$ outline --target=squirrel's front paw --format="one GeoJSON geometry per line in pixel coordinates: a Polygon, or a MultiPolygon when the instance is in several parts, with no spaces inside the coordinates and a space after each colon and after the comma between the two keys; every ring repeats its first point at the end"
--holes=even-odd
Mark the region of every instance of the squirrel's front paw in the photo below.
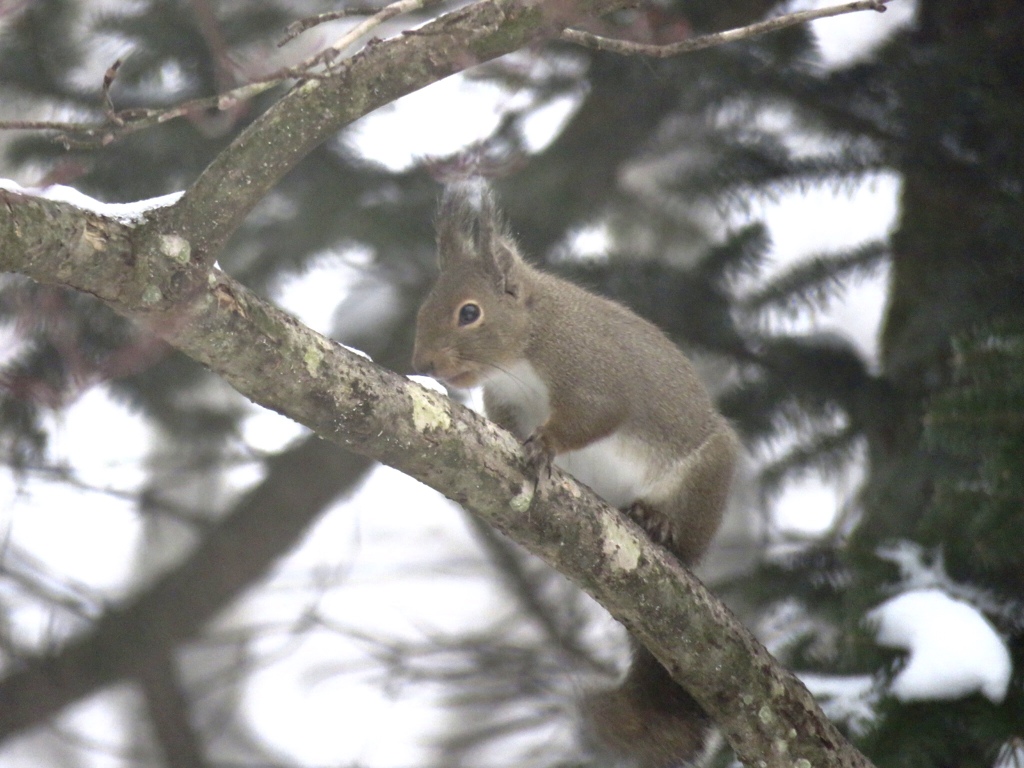
{"type": "Polygon", "coordinates": [[[554,453],[540,431],[535,431],[523,444],[523,449],[528,463],[534,470],[538,480],[545,475],[550,478],[554,453]]]}

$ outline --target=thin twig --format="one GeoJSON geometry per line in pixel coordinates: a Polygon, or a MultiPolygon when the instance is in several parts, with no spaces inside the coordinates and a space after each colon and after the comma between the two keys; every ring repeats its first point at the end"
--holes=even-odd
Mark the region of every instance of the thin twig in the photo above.
{"type": "Polygon", "coordinates": [[[293,39],[297,37],[307,30],[315,26],[332,21],[353,16],[371,16],[379,11],[381,7],[348,7],[335,11],[327,12],[293,22],[286,28],[285,37],[277,43],[277,47],[282,47],[293,39]]]}
{"type": "MultiPolygon", "coordinates": [[[[66,146],[87,147],[97,144],[106,145],[116,138],[184,116],[212,109],[222,110],[229,109],[239,102],[250,99],[288,79],[293,79],[296,75],[275,73],[272,77],[255,81],[218,95],[191,100],[167,109],[133,109],[112,113],[105,109],[107,121],[102,123],[91,123],[48,121],[0,121],[0,130],[49,130],[61,132],[58,138],[66,146]]],[[[310,78],[317,76],[312,74],[303,76],[310,78]]]]}
{"type": "Polygon", "coordinates": [[[397,16],[418,10],[432,4],[437,4],[443,0],[398,0],[383,7],[372,16],[359,23],[340,37],[326,49],[299,64],[295,69],[302,70],[310,69],[321,64],[328,65],[339,56],[348,47],[386,21],[397,16]]]}
{"type": "Polygon", "coordinates": [[[626,55],[639,55],[661,58],[666,58],[689,52],[749,38],[818,19],[867,10],[885,12],[887,0],[858,0],[841,5],[787,14],[739,28],[700,36],[669,44],[646,44],[604,37],[575,29],[564,29],[560,37],[565,41],[599,50],[626,55]]]}
{"type": "Polygon", "coordinates": [[[0,121],[0,129],[7,130],[44,130],[63,131],[71,133],[94,133],[104,130],[104,126],[94,123],[81,123],[62,121],[32,120],[12,120],[8,121],[0,121]]]}
{"type": "Polygon", "coordinates": [[[325,50],[297,65],[283,68],[251,82],[215,96],[191,100],[170,108],[162,109],[137,109],[115,112],[109,96],[109,90],[121,61],[116,62],[106,72],[102,88],[102,101],[106,120],[101,123],[78,123],[51,121],[0,121],[0,130],[51,130],[60,132],[57,138],[67,148],[109,144],[119,137],[177,118],[212,109],[226,110],[288,80],[330,77],[331,71],[314,71],[320,65],[328,66],[350,45],[379,25],[396,16],[442,2],[442,0],[399,0],[376,11],[374,15],[349,30],[325,50]]]}
{"type": "MultiPolygon", "coordinates": [[[[262,78],[215,96],[191,100],[167,109],[136,109],[113,112],[109,98],[109,88],[116,71],[116,63],[107,72],[104,82],[103,98],[106,120],[102,123],[84,123],[49,121],[0,121],[0,130],[49,130],[61,132],[57,139],[66,146],[88,147],[98,144],[105,145],[125,135],[180,117],[211,109],[225,110],[289,80],[326,78],[333,74],[331,69],[315,71],[320,64],[328,66],[350,45],[390,18],[440,3],[444,0],[399,0],[384,7],[340,37],[327,49],[295,66],[283,68],[262,78]]],[[[740,28],[693,38],[667,45],[651,45],[604,37],[573,29],[566,29],[561,34],[561,40],[619,54],[667,57],[760,35],[812,20],[865,10],[885,11],[888,0],[858,0],[842,5],[788,14],[740,28]]]]}
{"type": "Polygon", "coordinates": [[[122,64],[122,59],[118,58],[106,71],[103,78],[102,87],[102,97],[105,113],[108,121],[113,124],[119,126],[123,125],[123,119],[119,117],[114,109],[110,94],[110,89],[119,69],[122,64]]]}

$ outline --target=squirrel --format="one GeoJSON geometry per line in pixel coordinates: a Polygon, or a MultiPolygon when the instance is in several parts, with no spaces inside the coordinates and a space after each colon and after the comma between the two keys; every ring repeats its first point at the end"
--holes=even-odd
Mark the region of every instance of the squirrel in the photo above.
{"type": "MultiPolygon", "coordinates": [[[[691,568],[701,558],[721,522],[738,450],[738,438],[719,413],[687,357],[657,328],[622,305],[527,264],[506,229],[485,183],[447,185],[436,216],[440,276],[418,312],[412,367],[459,389],[482,385],[485,415],[521,440],[527,457],[539,472],[554,463],[638,522],[651,537],[691,568]]],[[[644,647],[633,640],[633,663],[620,687],[586,695],[581,708],[598,749],[641,768],[668,768],[696,758],[704,748],[713,726],[707,714],[644,647]]]]}

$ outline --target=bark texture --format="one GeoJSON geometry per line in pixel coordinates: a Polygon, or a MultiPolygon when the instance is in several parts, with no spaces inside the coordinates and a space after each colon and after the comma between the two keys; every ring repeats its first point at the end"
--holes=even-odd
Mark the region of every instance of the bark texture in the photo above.
{"type": "MultiPolygon", "coordinates": [[[[58,203],[8,192],[0,193],[0,268],[88,292],[155,330],[179,350],[212,369],[251,400],[291,418],[341,446],[399,469],[455,500],[539,556],[588,591],[649,648],[715,719],[738,754],[750,766],[867,766],[823,715],[806,688],[782,668],[718,600],[672,558],[647,540],[640,529],[563,473],[536,484],[513,436],[447,398],[353,354],[260,299],[219,270],[209,271],[202,289],[181,292],[182,236],[164,231],[162,214],[135,228],[58,203]]],[[[61,687],[60,660],[77,650],[73,646],[53,660],[43,660],[0,682],[0,699],[11,701],[42,687],[61,687]]],[[[141,646],[151,637],[179,637],[182,633],[163,626],[158,634],[147,631],[160,615],[146,612],[132,618],[141,646]]],[[[127,671],[142,654],[94,660],[108,681],[127,671]]],[[[0,715],[0,735],[28,724],[9,712],[0,715]]],[[[77,690],[37,704],[51,707],[85,692],[77,690]]],[[[197,606],[192,622],[212,614],[218,605],[197,606]]],[[[76,652],[96,652],[85,643],[76,652]]]]}
{"type": "MultiPolygon", "coordinates": [[[[312,148],[345,124],[402,95],[455,72],[558,34],[569,22],[624,7],[622,0],[484,0],[442,17],[411,34],[373,44],[345,63],[336,77],[300,84],[252,125],[216,159],[178,203],[133,225],[21,193],[0,190],[0,269],[91,294],[123,314],[152,329],[185,354],[209,367],[251,400],[286,415],[334,443],[397,468],[445,494],[529,549],[591,593],[656,655],[714,718],[741,759],[750,766],[868,766],[825,718],[804,686],[778,665],[763,648],[693,576],[645,538],[640,529],[562,473],[536,484],[513,437],[441,395],[354,355],[260,299],[212,265],[217,254],[252,206],[312,148]]],[[[71,642],[55,656],[28,661],[0,683],[0,710],[0,737],[28,727],[98,687],[141,672],[140,665],[173,642],[187,638],[231,601],[250,570],[262,567],[328,500],[321,499],[298,515],[278,513],[291,502],[283,497],[278,508],[263,499],[261,513],[229,518],[189,561],[192,571],[172,571],[139,602],[108,613],[90,636],[71,642]],[[197,578],[213,579],[218,588],[190,592],[188,581],[197,578]],[[69,672],[84,665],[95,672],[89,679],[69,672]],[[249,548],[273,540],[274,553],[249,548]],[[236,577],[221,579],[226,564],[237,570],[236,577]],[[240,519],[245,531],[231,528],[240,519]]]]}

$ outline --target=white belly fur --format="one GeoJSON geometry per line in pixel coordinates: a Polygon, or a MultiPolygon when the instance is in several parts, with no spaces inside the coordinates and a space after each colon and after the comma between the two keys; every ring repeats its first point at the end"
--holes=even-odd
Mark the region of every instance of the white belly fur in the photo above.
{"type": "MultiPolygon", "coordinates": [[[[622,508],[647,495],[657,478],[657,469],[647,457],[643,445],[617,431],[583,448],[557,455],[553,463],[590,487],[611,505],[622,508]]],[[[514,407],[517,413],[517,430],[521,436],[528,436],[547,420],[550,412],[548,387],[530,364],[524,360],[507,366],[504,370],[490,374],[483,384],[490,400],[514,407]]]]}

